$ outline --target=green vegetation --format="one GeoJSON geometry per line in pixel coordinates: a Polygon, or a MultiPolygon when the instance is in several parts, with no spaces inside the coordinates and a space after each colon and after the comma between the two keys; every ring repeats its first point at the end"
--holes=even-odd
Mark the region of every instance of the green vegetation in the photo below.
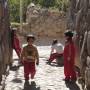
{"type": "MultiPolygon", "coordinates": [[[[27,6],[32,2],[36,4],[37,6],[37,4],[42,7],[51,8],[57,8],[61,11],[62,10],[66,12],[67,8],[68,8],[68,4],[69,0],[22,0],[23,2],[23,21],[25,21],[26,17],[27,6]]],[[[8,0],[9,2],[10,14],[10,18],[11,22],[19,22],[20,20],[20,13],[19,15],[20,9],[20,0],[8,0]]]]}
{"type": "Polygon", "coordinates": [[[13,27],[18,27],[16,28],[20,27],[20,23],[12,22],[11,25],[13,27]]]}

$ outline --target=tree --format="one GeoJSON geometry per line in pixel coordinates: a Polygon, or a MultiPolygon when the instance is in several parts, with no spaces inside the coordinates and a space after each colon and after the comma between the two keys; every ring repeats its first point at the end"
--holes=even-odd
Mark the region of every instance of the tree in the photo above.
{"type": "Polygon", "coordinates": [[[25,22],[26,21],[26,17],[27,7],[32,1],[33,0],[23,0],[23,21],[25,22]]]}
{"type": "Polygon", "coordinates": [[[56,0],[56,8],[58,8],[61,12],[61,10],[66,12],[69,4],[69,0],[56,0]]]}
{"type": "MultiPolygon", "coordinates": [[[[20,22],[20,0],[8,0],[9,2],[10,14],[10,18],[11,22],[20,22]]],[[[25,13],[26,15],[27,6],[30,4],[31,0],[23,0],[23,18],[25,22],[25,18],[26,16],[25,13]]]]}
{"type": "Polygon", "coordinates": [[[9,0],[9,4],[10,12],[10,20],[12,21],[19,22],[19,17],[20,19],[19,14],[19,6],[20,6],[18,1],[16,0],[9,0]]]}
{"type": "Polygon", "coordinates": [[[46,7],[47,8],[55,6],[56,0],[42,0],[41,5],[42,3],[42,7],[46,7]]]}
{"type": "MultiPolygon", "coordinates": [[[[49,8],[52,7],[58,8],[60,10],[66,11],[66,10],[68,6],[68,1],[70,0],[22,0],[23,2],[23,21],[27,20],[26,19],[26,15],[27,7],[31,2],[35,3],[36,6],[37,4],[43,7],[49,8]]],[[[20,22],[20,0],[8,0],[9,2],[10,14],[10,18],[11,22],[20,22]]]]}

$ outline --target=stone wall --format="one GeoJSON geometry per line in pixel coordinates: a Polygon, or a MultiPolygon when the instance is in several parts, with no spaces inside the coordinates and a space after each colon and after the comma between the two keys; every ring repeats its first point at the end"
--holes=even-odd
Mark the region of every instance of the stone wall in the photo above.
{"type": "Polygon", "coordinates": [[[66,26],[66,17],[64,12],[60,12],[57,10],[51,10],[40,8],[39,9],[36,5],[35,7],[29,7],[27,8],[27,12],[26,14],[27,18],[26,20],[27,24],[23,26],[23,32],[26,33],[32,33],[39,37],[45,37],[43,36],[50,37],[62,37],[63,35],[64,30],[65,32],[66,26]]]}

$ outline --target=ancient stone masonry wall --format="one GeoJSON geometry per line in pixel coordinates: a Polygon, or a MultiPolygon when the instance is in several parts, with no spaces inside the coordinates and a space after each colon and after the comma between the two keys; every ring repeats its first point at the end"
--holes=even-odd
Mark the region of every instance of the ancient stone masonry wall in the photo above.
{"type": "Polygon", "coordinates": [[[11,45],[10,44],[11,40],[10,36],[10,32],[9,25],[10,27],[9,18],[9,13],[7,0],[0,0],[0,83],[2,80],[2,75],[4,75],[6,71],[6,67],[9,63],[11,59],[10,53],[11,49],[11,45]]]}
{"type": "Polygon", "coordinates": [[[28,7],[26,17],[27,15],[27,21],[26,19],[27,25],[23,27],[24,31],[23,29],[24,32],[27,31],[27,33],[31,33],[30,32],[35,34],[37,36],[44,37],[42,36],[51,37],[58,37],[62,36],[64,31],[65,31],[66,27],[66,20],[65,13],[63,12],[56,11],[40,8],[39,8],[35,6],[36,7],[28,7]]]}
{"type": "Polygon", "coordinates": [[[68,28],[71,28],[69,29],[73,30],[77,32],[77,36],[76,40],[78,40],[77,44],[79,48],[80,52],[80,57],[79,55],[80,61],[80,63],[81,67],[80,65],[81,75],[82,77],[85,82],[86,89],[89,90],[90,90],[90,65],[89,67],[90,61],[90,0],[70,0],[70,5],[68,19],[69,17],[68,22],[68,26],[67,24],[68,28]]]}

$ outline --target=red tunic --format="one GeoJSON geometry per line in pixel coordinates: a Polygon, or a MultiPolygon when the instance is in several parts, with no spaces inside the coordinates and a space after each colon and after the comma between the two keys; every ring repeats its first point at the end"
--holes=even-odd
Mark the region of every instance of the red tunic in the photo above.
{"type": "Polygon", "coordinates": [[[64,70],[65,78],[69,78],[76,79],[76,74],[74,69],[75,55],[75,47],[73,41],[69,41],[71,42],[67,42],[64,49],[64,55],[63,53],[64,57],[64,70]]]}
{"type": "Polygon", "coordinates": [[[20,58],[21,51],[20,44],[19,40],[17,36],[14,36],[13,47],[15,50],[19,58],[20,58]]]}

